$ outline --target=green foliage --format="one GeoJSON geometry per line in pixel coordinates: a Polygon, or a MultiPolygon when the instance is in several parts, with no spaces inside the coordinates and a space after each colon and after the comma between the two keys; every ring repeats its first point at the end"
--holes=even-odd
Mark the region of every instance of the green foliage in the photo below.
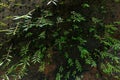
{"type": "MultiPolygon", "coordinates": [[[[9,79],[9,76],[15,76],[16,79],[19,78],[21,79],[23,76],[27,74],[28,67],[30,67],[32,63],[33,64],[39,64],[39,70],[37,71],[44,72],[44,71],[46,64],[51,64],[53,60],[58,66],[56,70],[57,71],[56,76],[56,80],[68,80],[71,78],[78,80],[82,79],[81,78],[81,73],[85,70],[86,70],[84,66],[89,66],[89,68],[97,67],[101,69],[103,73],[105,73],[111,75],[120,72],[119,65],[119,59],[117,56],[117,52],[120,48],[120,41],[116,39],[115,40],[112,36],[117,29],[115,26],[118,22],[114,24],[108,24],[106,25],[102,19],[97,17],[89,16],[91,18],[87,18],[84,14],[79,11],[70,11],[68,16],[64,18],[64,16],[59,16],[61,15],[54,16],[53,12],[49,10],[42,10],[40,16],[35,19],[31,17],[31,14],[29,13],[25,15],[21,16],[16,16],[15,15],[14,20],[18,20],[17,27],[13,30],[12,35],[12,37],[10,41],[14,40],[14,43],[10,42],[8,43],[12,44],[8,50],[6,49],[9,52],[1,57],[0,64],[3,68],[3,69],[7,69],[6,74],[2,77],[9,79]],[[55,54],[56,55],[59,54],[59,56],[54,59],[55,54]],[[22,19],[22,21],[20,20],[18,19],[22,19]],[[58,62],[56,61],[59,60],[58,62]]],[[[81,5],[82,7],[87,8],[92,7],[88,4],[86,3],[81,5]]],[[[48,6],[52,3],[56,5],[56,0],[52,0],[48,2],[48,6]]]]}
{"type": "Polygon", "coordinates": [[[0,26],[5,27],[3,26],[7,26],[5,23],[1,22],[0,21],[0,26]]]}
{"type": "Polygon", "coordinates": [[[116,2],[120,2],[120,0],[113,0],[116,2]]]}
{"type": "Polygon", "coordinates": [[[0,9],[4,7],[5,7],[9,8],[9,5],[5,3],[1,3],[0,1],[0,9]]]}

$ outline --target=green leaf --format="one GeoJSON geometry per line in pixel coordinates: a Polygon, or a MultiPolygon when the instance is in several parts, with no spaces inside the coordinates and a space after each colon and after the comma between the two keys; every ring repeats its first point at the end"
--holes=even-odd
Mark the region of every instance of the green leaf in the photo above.
{"type": "Polygon", "coordinates": [[[78,22],[85,21],[85,19],[80,13],[76,13],[74,10],[73,12],[70,13],[72,13],[71,18],[73,21],[74,22],[78,22]]]}
{"type": "Polygon", "coordinates": [[[76,60],[75,59],[75,63],[77,71],[81,72],[82,71],[82,67],[80,63],[80,61],[76,60]]]}
{"type": "Polygon", "coordinates": [[[100,23],[102,21],[100,19],[93,17],[92,16],[92,20],[96,25],[96,23],[100,23]]]}
{"type": "Polygon", "coordinates": [[[83,6],[81,7],[85,8],[89,8],[91,6],[89,4],[85,3],[81,5],[83,6]]]}
{"type": "Polygon", "coordinates": [[[38,62],[39,64],[44,56],[41,52],[41,50],[37,50],[39,51],[36,51],[32,58],[32,61],[34,64],[38,62]]]}
{"type": "Polygon", "coordinates": [[[90,55],[89,54],[88,50],[80,46],[78,46],[79,51],[81,52],[80,57],[82,58],[86,58],[90,55]]]}
{"type": "Polygon", "coordinates": [[[44,31],[40,33],[38,37],[40,39],[45,39],[46,35],[45,37],[46,33],[45,31],[44,31]]]}
{"type": "Polygon", "coordinates": [[[59,73],[57,73],[56,78],[55,80],[61,80],[61,74],[59,73]]]}
{"type": "Polygon", "coordinates": [[[70,58],[69,57],[68,62],[69,66],[73,66],[74,63],[72,59],[70,58]]]}

